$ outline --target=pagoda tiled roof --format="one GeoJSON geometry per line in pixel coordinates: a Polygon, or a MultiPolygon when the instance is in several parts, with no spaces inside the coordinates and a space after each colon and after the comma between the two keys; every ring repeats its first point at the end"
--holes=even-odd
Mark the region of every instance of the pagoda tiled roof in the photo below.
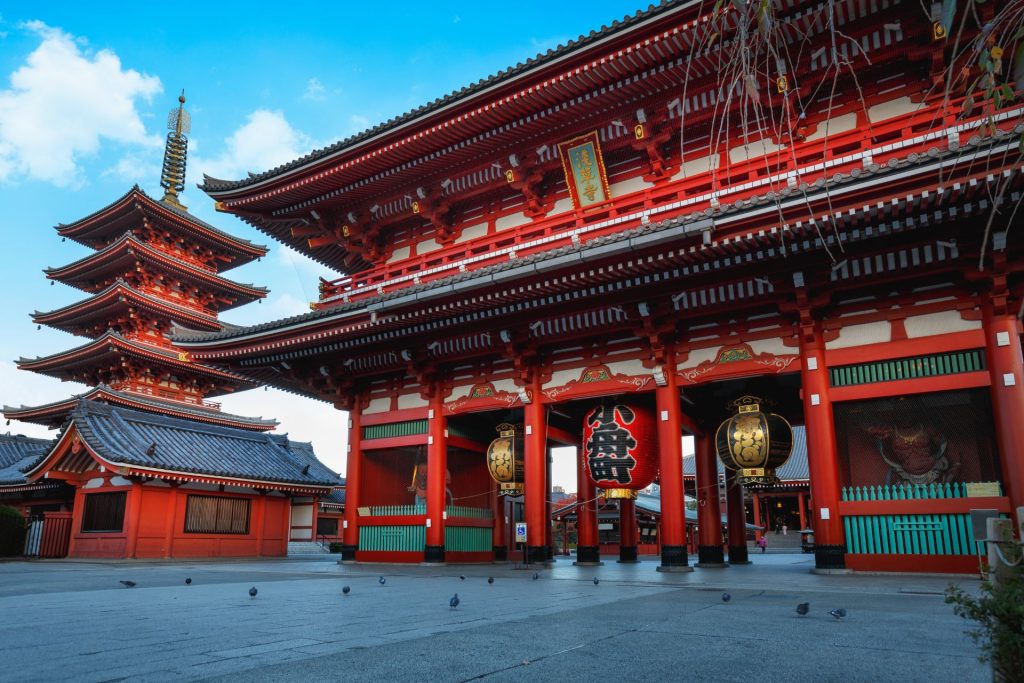
{"type": "Polygon", "coordinates": [[[243,416],[223,412],[213,407],[142,395],[134,392],[117,390],[103,383],[84,392],[60,401],[34,406],[4,406],[3,413],[6,418],[42,424],[53,427],[60,427],[80,400],[100,401],[133,409],[215,424],[225,424],[238,428],[265,431],[274,429],[279,424],[276,420],[243,416]]]}
{"type": "Polygon", "coordinates": [[[250,175],[246,178],[234,181],[218,179],[205,175],[200,189],[211,194],[248,187],[357,147],[363,143],[425,118],[439,111],[459,105],[498,86],[509,83],[611,38],[649,20],[681,7],[696,5],[692,0],[664,0],[659,4],[650,6],[611,24],[567,42],[534,57],[521,62],[376,126],[265,172],[250,175]]]}
{"type": "MultiPolygon", "coordinates": [[[[81,400],[72,412],[60,438],[73,427],[92,453],[113,467],[142,476],[182,475],[231,480],[252,484],[274,484],[313,488],[335,487],[339,484],[339,476],[317,459],[310,443],[292,442],[284,435],[267,434],[126,409],[98,402],[81,400]]],[[[42,462],[27,474],[38,477],[42,462]]]]}
{"type": "MultiPolygon", "coordinates": [[[[86,344],[53,354],[35,358],[20,358],[17,362],[19,368],[61,378],[61,370],[69,367],[86,365],[91,366],[102,362],[104,356],[111,354],[120,357],[128,356],[140,358],[154,365],[169,366],[181,375],[207,377],[217,381],[222,388],[221,393],[228,387],[249,388],[255,386],[252,381],[233,372],[182,359],[182,353],[176,349],[156,346],[124,337],[116,332],[109,331],[86,344]]],[[[218,395],[216,390],[208,395],[218,395]]]]}
{"type": "Polygon", "coordinates": [[[46,312],[35,311],[32,315],[33,322],[72,332],[77,328],[76,323],[90,316],[98,318],[109,318],[112,308],[121,303],[147,308],[164,316],[175,322],[196,326],[204,326],[211,330],[219,331],[225,327],[215,316],[196,310],[177,305],[173,300],[157,297],[141,291],[119,279],[105,289],[85,299],[80,300],[61,308],[46,312]]]}
{"type": "Polygon", "coordinates": [[[104,269],[114,267],[120,259],[129,258],[133,261],[140,257],[149,258],[181,276],[209,288],[237,296],[234,307],[266,296],[269,290],[250,284],[240,283],[224,278],[209,270],[180,259],[140,240],[129,231],[118,239],[102,249],[62,267],[44,269],[47,277],[88,291],[90,285],[104,269]]]}
{"type": "MultiPolygon", "coordinates": [[[[792,482],[802,482],[809,481],[809,470],[805,428],[801,426],[792,426],[793,446],[790,457],[783,466],[777,468],[776,474],[783,483],[792,482]]],[[[683,464],[683,477],[696,477],[695,463],[696,457],[684,457],[683,464]]],[[[724,465],[716,458],[718,474],[724,473],[724,465]]]]}
{"type": "Polygon", "coordinates": [[[0,486],[21,484],[25,482],[24,472],[39,462],[47,454],[54,444],[55,440],[34,438],[18,435],[0,435],[0,486]]]}
{"type": "Polygon", "coordinates": [[[88,247],[98,248],[107,243],[113,230],[123,231],[123,227],[117,225],[118,219],[129,215],[136,211],[146,211],[158,214],[162,212],[183,229],[193,234],[199,242],[231,252],[236,257],[227,267],[234,268],[261,257],[267,253],[268,247],[226,233],[186,211],[151,197],[136,184],[126,193],[106,206],[91,214],[73,222],[56,226],[58,233],[88,247]]]}

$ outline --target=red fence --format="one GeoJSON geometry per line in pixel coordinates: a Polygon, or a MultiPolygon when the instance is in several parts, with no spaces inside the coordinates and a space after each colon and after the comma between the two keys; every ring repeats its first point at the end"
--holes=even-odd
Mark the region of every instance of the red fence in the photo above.
{"type": "Polygon", "coordinates": [[[72,523],[72,512],[44,512],[44,528],[39,550],[39,557],[52,558],[62,558],[67,557],[72,523]]]}

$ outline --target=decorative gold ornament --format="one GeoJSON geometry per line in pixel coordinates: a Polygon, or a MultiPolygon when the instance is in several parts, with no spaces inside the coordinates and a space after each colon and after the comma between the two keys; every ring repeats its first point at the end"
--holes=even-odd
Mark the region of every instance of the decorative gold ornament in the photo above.
{"type": "Polygon", "coordinates": [[[170,112],[168,118],[168,127],[170,131],[167,136],[160,184],[165,190],[165,194],[162,199],[163,202],[183,210],[187,208],[178,200],[178,195],[184,189],[187,153],[187,135],[190,131],[190,115],[183,108],[185,101],[184,90],[178,98],[179,107],[170,112]]]}
{"type": "Polygon", "coordinates": [[[518,426],[507,423],[498,424],[497,430],[500,435],[490,443],[486,452],[488,470],[492,478],[500,484],[499,488],[501,495],[519,496],[524,492],[524,471],[523,460],[524,442],[521,430],[518,426]]]}
{"type": "Polygon", "coordinates": [[[637,497],[637,490],[624,488],[612,488],[604,490],[604,495],[606,499],[616,499],[635,500],[637,497]]]}
{"type": "Polygon", "coordinates": [[[943,40],[947,38],[947,32],[946,28],[942,22],[937,21],[933,23],[933,40],[937,41],[939,40],[943,40]]]}
{"type": "Polygon", "coordinates": [[[769,486],[779,483],[775,471],[787,461],[792,451],[792,428],[784,418],[773,413],[761,412],[761,399],[751,396],[744,396],[729,405],[737,411],[735,415],[721,423],[716,433],[716,452],[725,467],[738,472],[738,479],[742,485],[750,487],[759,486],[769,486]]]}
{"type": "Polygon", "coordinates": [[[644,138],[646,134],[644,125],[639,123],[635,125],[634,130],[635,139],[640,140],[644,138]]]}
{"type": "Polygon", "coordinates": [[[511,169],[505,170],[505,175],[506,181],[510,184],[515,182],[515,172],[511,169]]]}
{"type": "Polygon", "coordinates": [[[420,213],[420,207],[419,202],[414,200],[412,203],[412,211],[415,215],[420,213]]]}
{"type": "Polygon", "coordinates": [[[784,75],[780,75],[776,81],[777,92],[781,94],[788,91],[788,78],[784,75]]]}

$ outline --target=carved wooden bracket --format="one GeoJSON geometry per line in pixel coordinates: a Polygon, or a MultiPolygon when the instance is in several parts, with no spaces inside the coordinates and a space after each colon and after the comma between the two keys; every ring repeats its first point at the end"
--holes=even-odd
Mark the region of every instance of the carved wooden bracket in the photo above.
{"type": "Polygon", "coordinates": [[[505,171],[507,181],[510,186],[522,193],[526,201],[526,205],[523,212],[527,216],[534,218],[546,215],[553,208],[554,198],[547,191],[545,183],[545,171],[542,166],[536,164],[529,166],[518,166],[505,171]]]}
{"type": "Polygon", "coordinates": [[[681,161],[678,155],[673,154],[667,150],[667,146],[673,137],[675,132],[676,124],[668,119],[668,113],[665,109],[661,114],[642,123],[637,123],[634,127],[631,145],[634,150],[646,153],[648,160],[648,172],[643,175],[644,181],[653,182],[672,176],[678,169],[681,161]]]}
{"type": "Polygon", "coordinates": [[[436,240],[439,244],[448,245],[454,242],[461,232],[455,224],[452,207],[449,199],[442,196],[439,190],[435,189],[425,192],[425,196],[413,200],[413,212],[420,215],[429,222],[436,232],[436,240]]]}

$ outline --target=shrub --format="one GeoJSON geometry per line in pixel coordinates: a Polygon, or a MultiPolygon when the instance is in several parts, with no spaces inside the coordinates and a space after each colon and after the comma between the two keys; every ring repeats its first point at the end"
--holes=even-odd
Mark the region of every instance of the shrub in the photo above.
{"type": "Polygon", "coordinates": [[[332,553],[342,553],[342,542],[331,542],[329,545],[329,551],[332,553]]]}
{"type": "Polygon", "coordinates": [[[945,603],[954,604],[954,612],[960,617],[977,623],[977,628],[966,632],[980,646],[982,653],[978,658],[982,661],[991,661],[995,680],[1011,682],[1024,681],[1024,571],[1018,570],[994,583],[985,580],[981,586],[981,596],[976,598],[951,585],[946,592],[945,603]]]}
{"type": "Polygon", "coordinates": [[[23,555],[27,524],[25,518],[17,509],[9,506],[0,505],[0,556],[10,557],[23,555]]]}

